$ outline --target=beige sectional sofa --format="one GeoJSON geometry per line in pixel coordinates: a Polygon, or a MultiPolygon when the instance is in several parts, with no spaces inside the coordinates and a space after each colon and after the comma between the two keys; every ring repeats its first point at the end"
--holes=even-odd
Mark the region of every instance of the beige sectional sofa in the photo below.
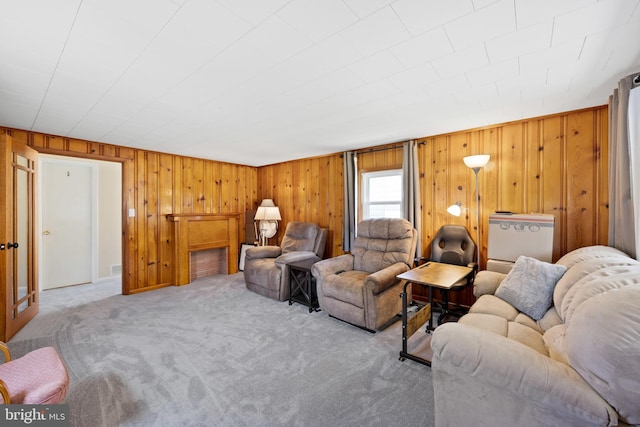
{"type": "MultiPolygon", "coordinates": [[[[556,264],[564,272],[551,288],[552,306],[537,320],[513,306],[522,304],[519,300],[507,302],[495,294],[501,295],[500,286],[513,285],[516,274],[507,275],[485,271],[478,273],[473,292],[478,298],[468,313],[456,323],[448,323],[436,328],[431,343],[434,355],[432,365],[435,402],[436,426],[595,426],[640,425],[640,263],[615,249],[603,246],[579,248],[562,257],[556,264]]],[[[525,269],[525,274],[518,279],[525,283],[537,278],[537,271],[525,269]]]]}

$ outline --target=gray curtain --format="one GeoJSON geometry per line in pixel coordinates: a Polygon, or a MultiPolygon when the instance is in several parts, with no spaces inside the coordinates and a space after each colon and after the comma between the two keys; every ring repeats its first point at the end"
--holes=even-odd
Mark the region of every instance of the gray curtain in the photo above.
{"type": "Polygon", "coordinates": [[[411,222],[418,233],[416,256],[422,256],[421,221],[421,214],[420,210],[421,206],[420,195],[419,175],[418,152],[418,143],[415,141],[409,141],[403,144],[403,189],[404,187],[403,202],[404,218],[411,222]]]}
{"type": "MultiPolygon", "coordinates": [[[[634,200],[633,185],[634,169],[637,177],[640,166],[632,154],[633,138],[639,137],[630,131],[630,122],[634,122],[637,127],[637,118],[630,119],[629,102],[631,90],[640,84],[639,75],[631,75],[620,80],[618,87],[609,98],[609,217],[608,244],[627,253],[634,258],[638,256],[637,245],[638,221],[640,214],[633,206],[640,201],[634,200]]],[[[636,147],[640,141],[635,141],[636,147]]]]}
{"type": "Polygon", "coordinates": [[[356,228],[356,154],[353,152],[344,152],[343,156],[344,172],[344,202],[343,225],[342,247],[345,252],[351,251],[352,246],[355,238],[356,228]]]}

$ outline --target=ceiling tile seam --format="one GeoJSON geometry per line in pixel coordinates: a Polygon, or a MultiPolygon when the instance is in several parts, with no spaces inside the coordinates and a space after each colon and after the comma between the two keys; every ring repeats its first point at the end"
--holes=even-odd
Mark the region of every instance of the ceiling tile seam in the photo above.
{"type": "MultiPolygon", "coordinates": [[[[138,54],[103,93],[91,107],[85,113],[68,132],[70,135],[82,122],[101,102],[112,89],[117,85],[148,49],[151,45],[172,21],[180,11],[184,5],[179,5],[172,15],[140,51],[138,54]]],[[[115,129],[114,127],[110,131],[103,135],[103,137],[115,129]]]]}
{"type": "Polygon", "coordinates": [[[410,39],[413,39],[415,36],[409,29],[399,15],[391,3],[389,6],[398,20],[402,25],[406,32],[410,35],[410,39]]]}
{"type": "Polygon", "coordinates": [[[242,16],[238,14],[233,10],[226,6],[226,4],[222,2],[216,1],[216,4],[223,8],[236,17],[253,27],[240,37],[240,38],[230,45],[231,46],[233,45],[243,38],[247,34],[248,34],[256,28],[260,26],[266,21],[274,16],[285,8],[295,0],[290,0],[282,6],[267,16],[261,21],[254,25],[253,23],[247,20],[242,16]]]}
{"type": "MultiPolygon", "coordinates": [[[[222,3],[216,2],[219,6],[224,8],[230,13],[251,25],[251,28],[240,36],[234,41],[206,61],[199,67],[186,76],[178,82],[163,92],[158,94],[154,99],[143,106],[133,115],[129,119],[125,120],[104,133],[101,138],[103,139],[122,126],[132,120],[136,114],[146,110],[157,103],[157,101],[163,97],[168,93],[185,82],[192,76],[207,66],[213,61],[238,43],[262,25],[266,21],[271,18],[293,1],[291,0],[274,12],[265,17],[262,21],[254,25],[237,14],[222,3]]],[[[172,16],[145,48],[141,53],[141,55],[166,27],[180,10],[184,3],[172,16]]],[[[91,108],[87,114],[96,107],[100,101],[123,76],[129,68],[133,65],[140,55],[139,55],[125,71],[107,91],[95,105],[91,108]]],[[[145,136],[153,132],[153,129],[142,135],[145,136]]],[[[75,128],[84,118],[84,117],[73,127],[75,128]]],[[[175,118],[172,123],[179,119],[175,118]]]]}
{"type": "MultiPolygon", "coordinates": [[[[551,34],[550,41],[550,46],[551,48],[554,44],[554,38],[556,31],[556,16],[554,16],[552,22],[551,34]]],[[[581,49],[581,53],[584,46],[584,41],[583,43],[583,47],[581,49]]]]}
{"type": "MultiPolygon", "coordinates": [[[[292,92],[305,85],[311,84],[315,81],[321,80],[327,76],[338,71],[347,69],[352,65],[360,61],[374,56],[384,51],[388,51],[393,56],[397,59],[390,50],[392,48],[387,48],[367,56],[358,59],[358,60],[334,70],[321,75],[316,78],[284,91],[280,95],[292,92]]],[[[384,81],[389,79],[389,76],[385,76],[369,82],[364,81],[359,85],[341,93],[343,94],[347,94],[361,89],[373,84],[384,81]]],[[[338,95],[339,94],[332,94],[316,100],[311,103],[306,105],[308,107],[319,104],[338,95]]],[[[403,72],[420,66],[410,67],[406,67],[399,61],[398,61],[403,66],[403,72]]],[[[281,112],[274,114],[279,114],[292,110],[290,109],[286,109],[281,112]]],[[[365,105],[371,102],[373,102],[370,100],[358,105],[365,105]]],[[[430,64],[431,60],[426,62],[430,64]]],[[[299,109],[296,107],[292,109],[299,109]]]]}
{"type": "Polygon", "coordinates": [[[516,30],[519,30],[520,28],[518,21],[518,11],[517,4],[516,0],[513,0],[514,4],[513,8],[514,12],[514,19],[516,30]]]}
{"type": "Polygon", "coordinates": [[[581,59],[586,43],[587,39],[586,35],[583,39],[582,44],[580,48],[580,50],[578,54],[577,60],[579,61],[581,59]]]}
{"type": "MultiPolygon", "coordinates": [[[[397,59],[391,50],[396,46],[397,46],[407,41],[405,40],[387,48],[378,51],[359,59],[336,70],[324,74],[304,84],[308,84],[314,81],[322,79],[333,72],[345,69],[357,62],[374,56],[384,51],[388,51],[390,53],[397,59]]],[[[364,82],[360,85],[349,90],[343,93],[348,93],[353,92],[372,84],[382,81],[387,80],[388,76],[369,82],[364,82]]],[[[308,105],[315,105],[333,97],[337,95],[333,94],[315,101],[308,105]]],[[[484,51],[490,65],[489,57],[485,41],[483,43],[484,51]]],[[[444,31],[450,46],[455,51],[447,33],[445,28],[443,26],[443,31],[444,31]]],[[[417,68],[419,66],[411,67],[406,67],[398,60],[403,67],[405,71],[413,68],[417,68]]],[[[290,92],[303,85],[302,83],[301,85],[286,91],[282,94],[290,92]]],[[[348,41],[343,38],[338,34],[344,42],[352,46],[348,41]]],[[[425,63],[432,66],[432,60],[430,60],[425,63]]],[[[371,102],[371,100],[358,105],[365,105],[371,102]]],[[[305,51],[303,51],[288,59],[293,58],[305,51]]],[[[465,79],[469,82],[465,72],[465,79]]],[[[395,9],[393,13],[397,15],[395,9]]],[[[403,27],[407,27],[402,23],[403,27]]],[[[438,28],[437,26],[432,29],[438,28]]],[[[410,37],[414,39],[414,36],[410,37]]],[[[411,33],[407,30],[410,35],[411,33]]],[[[276,64],[275,66],[280,64],[276,64]]]]}
{"type": "MultiPolygon", "coordinates": [[[[291,0],[274,12],[267,16],[257,24],[252,26],[250,30],[247,31],[223,49],[221,50],[195,70],[171,87],[160,94],[154,99],[139,109],[136,114],[146,110],[172,90],[182,84],[192,76],[197,73],[221,55],[230,49],[258,28],[272,17],[276,17],[291,28],[297,32],[291,25],[276,14],[294,1],[291,0]]],[[[297,56],[317,45],[310,40],[311,44],[294,55],[279,62],[264,70],[268,71],[297,56]]],[[[103,134],[102,138],[106,138],[111,133],[123,125],[133,120],[134,116],[131,116],[129,119],[122,122],[117,126],[103,134]]],[[[254,76],[242,82],[222,93],[222,95],[245,85],[256,77],[254,76]]],[[[235,16],[239,16],[223,4],[217,3],[235,16]]],[[[142,135],[145,136],[154,133],[152,129],[142,135]]],[[[211,103],[210,102],[202,104],[203,108],[211,103]]],[[[177,118],[170,122],[176,122],[177,118]]],[[[327,37],[318,42],[324,41],[327,37]]],[[[247,21],[241,17],[242,21],[247,21]]]]}
{"type": "MultiPolygon", "coordinates": [[[[286,58],[281,61],[274,64],[264,70],[265,72],[273,69],[299,56],[323,42],[333,37],[339,37],[342,41],[344,43],[350,46],[356,51],[359,50],[354,46],[340,34],[346,29],[356,24],[362,20],[358,19],[359,20],[342,29],[330,34],[316,42],[310,40],[311,44],[293,55],[286,58]]],[[[374,56],[384,51],[390,51],[390,49],[406,41],[404,40],[391,47],[377,51],[365,56],[360,56],[354,61],[320,75],[313,79],[307,81],[293,88],[288,89],[278,94],[277,96],[283,95],[311,83],[322,79],[338,71],[346,69],[354,64],[358,62],[374,56]]],[[[237,88],[240,88],[257,78],[254,76],[221,93],[222,95],[231,92],[237,88]]],[[[363,82],[363,84],[352,90],[364,87],[374,82],[363,82]]],[[[298,31],[283,19],[281,21],[297,32],[298,31]]],[[[277,11],[268,17],[277,16],[277,11]]],[[[376,80],[377,81],[385,80],[383,78],[376,80]]],[[[332,97],[328,96],[327,98],[323,98],[323,100],[332,97]]],[[[206,103],[202,105],[205,106],[210,103],[206,103]]],[[[250,31],[243,35],[243,37],[250,32],[250,31]]],[[[403,65],[404,69],[409,69],[403,65]]],[[[358,16],[355,12],[354,16],[358,16]]],[[[407,30],[408,34],[412,34],[407,30]]],[[[318,100],[313,103],[319,102],[318,100]]]]}
{"type": "Polygon", "coordinates": [[[640,0],[636,3],[636,6],[632,12],[630,13],[628,22],[626,23],[630,23],[633,22],[633,18],[638,10],[640,9],[640,0]]]}
{"type": "MultiPolygon", "coordinates": [[[[441,27],[449,44],[452,50],[452,52],[457,52],[457,51],[451,39],[445,26],[446,25],[440,25],[439,27],[441,27]]],[[[433,28],[435,29],[438,28],[438,27],[433,28]]],[[[444,57],[447,55],[443,56],[444,57]]],[[[438,58],[433,58],[436,59],[438,58]]]]}
{"type": "Polygon", "coordinates": [[[80,0],[77,8],[72,22],[57,60],[46,88],[31,125],[30,129],[33,130],[37,121],[45,101],[47,97],[53,81],[55,77],[70,38],[71,34],[72,33],[82,5],[83,1],[84,0],[80,0]]]}
{"type": "Polygon", "coordinates": [[[371,11],[371,12],[363,16],[361,16],[353,10],[345,0],[341,0],[346,6],[346,7],[350,9],[353,14],[358,17],[360,21],[369,17],[377,13],[384,8],[392,6],[392,3],[394,3],[398,0],[394,0],[387,4],[371,11]]]}
{"type": "MultiPolygon", "coordinates": [[[[345,0],[342,0],[342,2],[348,10],[349,9],[354,16],[358,17],[358,21],[359,21],[363,18],[358,14],[357,14],[345,0]]],[[[369,15],[376,13],[374,12],[369,15]]]]}

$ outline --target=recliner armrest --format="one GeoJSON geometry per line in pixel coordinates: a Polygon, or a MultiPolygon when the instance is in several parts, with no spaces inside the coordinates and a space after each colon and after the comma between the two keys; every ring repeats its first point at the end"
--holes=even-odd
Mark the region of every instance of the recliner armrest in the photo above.
{"type": "Polygon", "coordinates": [[[275,260],[275,264],[288,264],[294,262],[303,260],[312,259],[320,260],[320,256],[319,258],[314,251],[293,251],[292,252],[288,252],[279,256],[275,260]]]}
{"type": "Polygon", "coordinates": [[[398,262],[394,264],[376,272],[370,274],[364,279],[366,288],[369,289],[376,295],[384,291],[397,282],[398,280],[396,276],[409,270],[409,267],[404,262],[398,262]]]}
{"type": "Polygon", "coordinates": [[[247,249],[245,257],[245,260],[255,259],[270,258],[276,258],[281,255],[282,249],[278,246],[259,246],[257,247],[252,247],[247,249]]]}
{"type": "Polygon", "coordinates": [[[344,254],[339,256],[319,261],[312,266],[311,270],[314,277],[320,279],[330,274],[335,274],[340,271],[348,271],[353,270],[353,255],[349,254],[344,254]]]}

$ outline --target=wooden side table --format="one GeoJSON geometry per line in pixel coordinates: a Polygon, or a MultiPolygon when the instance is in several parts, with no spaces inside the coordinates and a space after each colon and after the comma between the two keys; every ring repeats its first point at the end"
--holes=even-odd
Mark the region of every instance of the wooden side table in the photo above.
{"type": "Polygon", "coordinates": [[[289,305],[293,304],[294,301],[308,306],[310,313],[314,311],[319,311],[319,306],[316,288],[316,281],[311,272],[311,266],[318,261],[313,258],[294,262],[288,264],[290,273],[289,289],[290,293],[289,300],[289,305]]]}
{"type": "Polygon", "coordinates": [[[463,279],[471,280],[473,268],[468,267],[435,262],[431,261],[418,267],[397,276],[397,278],[406,281],[401,295],[402,299],[402,349],[400,352],[400,359],[402,362],[406,358],[431,366],[431,361],[408,352],[408,340],[424,323],[428,322],[427,331],[429,332],[434,329],[432,324],[433,318],[431,309],[433,288],[449,289],[463,279]],[[407,286],[413,283],[419,285],[429,287],[429,302],[413,316],[410,319],[407,312],[408,305],[407,296],[407,286]]]}

